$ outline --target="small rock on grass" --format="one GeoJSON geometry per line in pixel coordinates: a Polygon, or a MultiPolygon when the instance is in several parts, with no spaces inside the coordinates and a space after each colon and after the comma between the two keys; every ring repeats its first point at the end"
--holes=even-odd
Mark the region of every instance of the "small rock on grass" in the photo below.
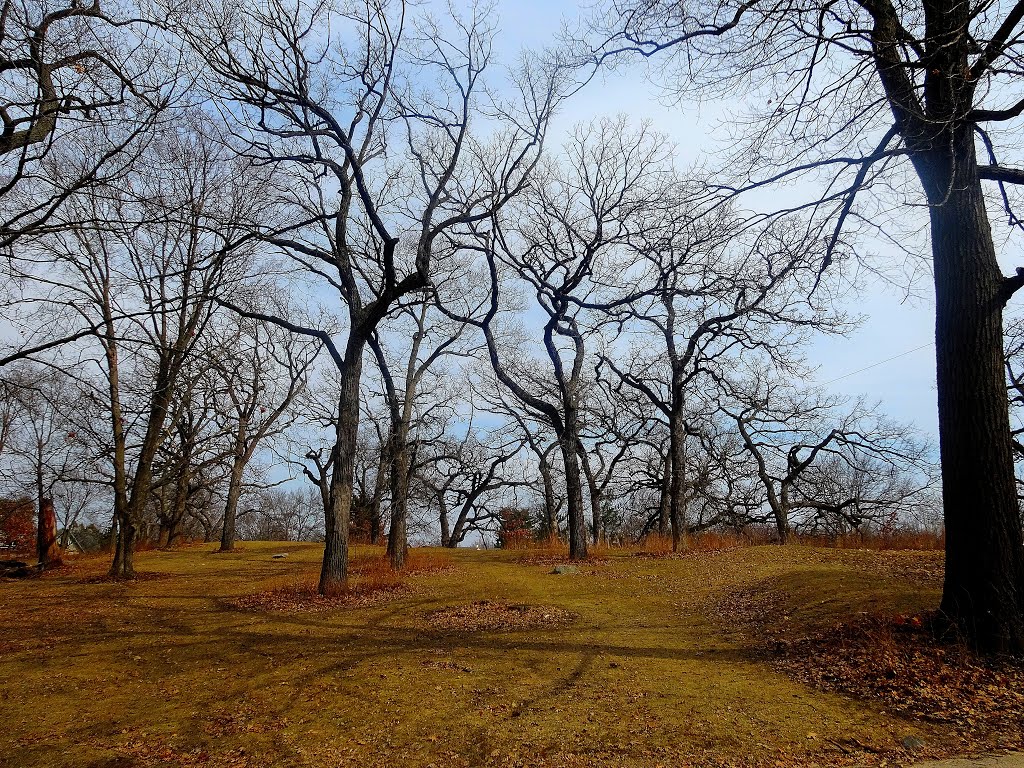
{"type": "Polygon", "coordinates": [[[553,568],[552,574],[561,575],[569,575],[578,573],[578,569],[576,566],[566,565],[558,565],[553,568]]]}

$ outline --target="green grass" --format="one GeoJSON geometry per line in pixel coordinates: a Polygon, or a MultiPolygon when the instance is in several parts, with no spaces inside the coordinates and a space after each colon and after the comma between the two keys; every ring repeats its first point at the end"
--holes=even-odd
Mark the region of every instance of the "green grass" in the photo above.
{"type": "Polygon", "coordinates": [[[321,552],[317,545],[254,543],[237,553],[213,554],[213,546],[139,554],[138,567],[149,577],[128,585],[91,581],[82,577],[102,573],[105,560],[86,560],[36,581],[0,582],[0,765],[16,766],[403,766],[626,766],[839,764],[860,758],[842,745],[858,743],[885,753],[910,734],[938,740],[942,734],[920,723],[901,720],[864,703],[805,687],[772,668],[749,629],[733,626],[713,606],[739,589],[777,592],[780,620],[806,630],[864,611],[919,611],[937,604],[936,584],[907,577],[917,563],[934,563],[939,553],[883,553],[755,546],[677,559],[648,559],[617,552],[573,575],[551,575],[551,566],[520,560],[529,553],[459,551],[451,554],[456,568],[409,579],[411,589],[379,604],[305,613],[243,611],[232,605],[234,598],[315,577],[321,552]],[[565,608],[579,616],[573,624],[527,631],[441,632],[425,618],[431,611],[484,599],[565,608]]]}

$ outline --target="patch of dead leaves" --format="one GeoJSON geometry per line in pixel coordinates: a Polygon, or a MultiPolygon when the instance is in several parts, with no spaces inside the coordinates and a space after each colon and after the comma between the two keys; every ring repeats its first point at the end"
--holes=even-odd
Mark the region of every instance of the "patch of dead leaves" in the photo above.
{"type": "Polygon", "coordinates": [[[431,628],[447,632],[473,632],[503,630],[522,630],[563,626],[573,622],[579,617],[571,611],[551,606],[535,606],[497,601],[482,600],[466,605],[449,607],[433,611],[425,616],[431,628]]]}
{"type": "Polygon", "coordinates": [[[865,614],[829,627],[801,628],[790,626],[787,613],[791,599],[785,592],[750,588],[735,591],[715,604],[716,611],[727,619],[728,634],[751,643],[753,650],[779,670],[812,687],[875,703],[889,712],[944,728],[951,741],[944,748],[930,744],[932,754],[1024,748],[1024,659],[979,656],[967,646],[943,637],[942,623],[936,613],[889,616],[865,614]]]}
{"type": "Polygon", "coordinates": [[[321,613],[341,609],[366,608],[379,606],[414,591],[409,585],[398,583],[367,589],[350,591],[328,596],[321,595],[313,589],[300,588],[292,589],[277,589],[245,595],[228,601],[229,605],[237,610],[257,612],[304,613],[321,613]]]}
{"type": "Polygon", "coordinates": [[[776,664],[799,680],[820,688],[876,701],[890,711],[930,722],[952,725],[966,733],[997,735],[1004,746],[1024,745],[1024,660],[978,656],[963,644],[942,642],[936,615],[886,617],[866,616],[794,642],[776,641],[776,664]]]}

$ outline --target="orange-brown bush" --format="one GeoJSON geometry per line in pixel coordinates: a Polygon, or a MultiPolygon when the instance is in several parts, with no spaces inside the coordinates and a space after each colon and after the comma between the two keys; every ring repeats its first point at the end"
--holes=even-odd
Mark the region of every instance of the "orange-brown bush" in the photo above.
{"type": "Polygon", "coordinates": [[[945,536],[943,531],[914,530],[893,528],[876,531],[868,531],[828,536],[820,534],[802,534],[792,537],[793,543],[807,546],[846,549],[899,550],[942,550],[945,544],[945,536]]]}
{"type": "Polygon", "coordinates": [[[27,555],[35,552],[36,542],[36,515],[34,503],[30,499],[25,498],[16,500],[6,499],[0,500],[0,547],[8,548],[12,554],[27,555]]]}

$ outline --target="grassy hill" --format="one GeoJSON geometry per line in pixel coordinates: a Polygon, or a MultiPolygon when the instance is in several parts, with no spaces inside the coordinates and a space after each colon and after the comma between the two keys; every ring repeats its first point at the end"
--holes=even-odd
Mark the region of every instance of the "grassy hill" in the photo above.
{"type": "Polygon", "coordinates": [[[551,573],[559,557],[543,552],[416,551],[420,571],[398,582],[382,571],[380,550],[356,549],[360,579],[351,595],[325,601],[312,595],[321,549],[313,544],[248,543],[237,553],[214,554],[212,545],[139,555],[140,580],[129,585],[104,581],[105,559],[83,559],[34,581],[0,582],[0,766],[135,766],[609,766],[901,764],[914,757],[1021,744],[1019,667],[937,661],[925,637],[906,644],[938,599],[942,553],[860,551],[768,546],[697,552],[676,558],[612,551],[561,576],[551,573]],[[967,699],[928,698],[928,679],[971,668],[967,699]],[[914,678],[917,655],[928,676],[914,678]]]}

